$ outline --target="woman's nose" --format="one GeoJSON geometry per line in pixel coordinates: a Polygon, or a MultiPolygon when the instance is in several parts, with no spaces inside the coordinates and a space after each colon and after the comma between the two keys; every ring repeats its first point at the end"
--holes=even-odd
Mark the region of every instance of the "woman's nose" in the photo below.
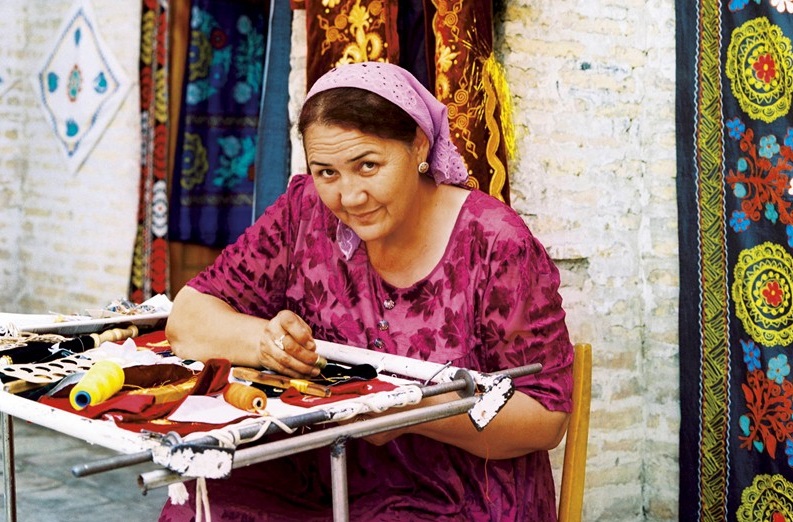
{"type": "Polygon", "coordinates": [[[343,175],[339,188],[341,202],[344,207],[355,207],[365,202],[366,198],[366,192],[362,184],[358,180],[351,176],[347,176],[346,179],[343,175]]]}

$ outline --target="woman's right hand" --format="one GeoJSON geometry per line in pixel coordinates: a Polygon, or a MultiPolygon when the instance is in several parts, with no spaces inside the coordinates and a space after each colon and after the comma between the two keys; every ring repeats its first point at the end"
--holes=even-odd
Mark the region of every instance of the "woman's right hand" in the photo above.
{"type": "Polygon", "coordinates": [[[321,358],[316,352],[316,345],[313,338],[311,329],[302,318],[293,312],[286,310],[282,310],[269,321],[263,332],[259,341],[258,358],[261,365],[279,374],[295,377],[317,376],[321,370],[317,365],[321,358]]]}

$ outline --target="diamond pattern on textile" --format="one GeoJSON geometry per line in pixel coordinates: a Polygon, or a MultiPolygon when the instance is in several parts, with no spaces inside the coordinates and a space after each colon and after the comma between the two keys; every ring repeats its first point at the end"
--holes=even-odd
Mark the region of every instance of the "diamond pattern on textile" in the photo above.
{"type": "Polygon", "coordinates": [[[49,50],[43,60],[33,80],[35,90],[49,127],[53,130],[60,148],[64,153],[70,172],[76,172],[100,138],[120,106],[131,85],[127,77],[99,33],[93,11],[88,0],[78,0],[64,19],[61,26],[54,36],[49,50]]]}
{"type": "Polygon", "coordinates": [[[11,79],[10,74],[8,70],[1,61],[0,63],[0,99],[5,94],[13,83],[11,79]]]}

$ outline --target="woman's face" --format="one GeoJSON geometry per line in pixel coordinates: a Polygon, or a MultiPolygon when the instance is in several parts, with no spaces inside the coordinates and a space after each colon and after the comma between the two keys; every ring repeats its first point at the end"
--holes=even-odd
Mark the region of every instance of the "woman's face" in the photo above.
{"type": "Polygon", "coordinates": [[[417,131],[417,139],[411,145],[336,126],[315,124],[308,127],[304,133],[303,140],[308,166],[321,200],[342,222],[348,226],[365,242],[387,241],[408,230],[417,214],[415,210],[416,196],[422,178],[417,171],[418,166],[426,157],[428,149],[427,139],[421,131],[417,131]]]}

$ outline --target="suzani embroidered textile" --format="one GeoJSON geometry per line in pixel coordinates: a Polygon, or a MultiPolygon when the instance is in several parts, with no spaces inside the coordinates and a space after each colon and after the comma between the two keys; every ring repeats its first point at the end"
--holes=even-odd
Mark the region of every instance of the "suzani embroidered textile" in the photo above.
{"type": "Polygon", "coordinates": [[[169,232],[171,240],[222,248],[235,240],[252,221],[254,180],[257,134],[266,42],[266,18],[269,11],[269,0],[193,0],[191,9],[189,53],[187,59],[182,100],[180,128],[170,203],[169,232]]]}
{"type": "Polygon", "coordinates": [[[138,225],[133,254],[129,293],[129,299],[139,304],[157,294],[167,294],[169,290],[169,249],[167,240],[168,206],[167,173],[168,151],[168,31],[169,21],[167,3],[155,0],[142,0],[142,11],[139,68],[142,141],[138,225]]]}
{"type": "Polygon", "coordinates": [[[12,83],[10,73],[7,67],[3,63],[0,59],[0,99],[7,92],[10,87],[12,83]]]}
{"type": "Polygon", "coordinates": [[[77,0],[64,18],[60,27],[53,35],[47,51],[36,71],[33,81],[34,91],[44,114],[47,125],[51,128],[59,148],[63,153],[69,172],[76,172],[99,140],[129,91],[131,84],[126,74],[106,44],[89,0],[77,0]]]}
{"type": "Polygon", "coordinates": [[[680,261],[680,365],[681,373],[680,520],[793,521],[793,233],[793,43],[793,2],[780,0],[676,1],[677,32],[677,122],[680,261]]]}
{"type": "Polygon", "coordinates": [[[308,47],[307,66],[307,84],[309,88],[325,72],[340,64],[368,61],[384,61],[398,64],[410,71],[448,107],[453,140],[463,156],[469,172],[468,185],[509,203],[507,160],[514,146],[509,92],[504,74],[493,53],[493,2],[461,0],[292,0],[293,7],[306,9],[306,26],[308,47]]]}

